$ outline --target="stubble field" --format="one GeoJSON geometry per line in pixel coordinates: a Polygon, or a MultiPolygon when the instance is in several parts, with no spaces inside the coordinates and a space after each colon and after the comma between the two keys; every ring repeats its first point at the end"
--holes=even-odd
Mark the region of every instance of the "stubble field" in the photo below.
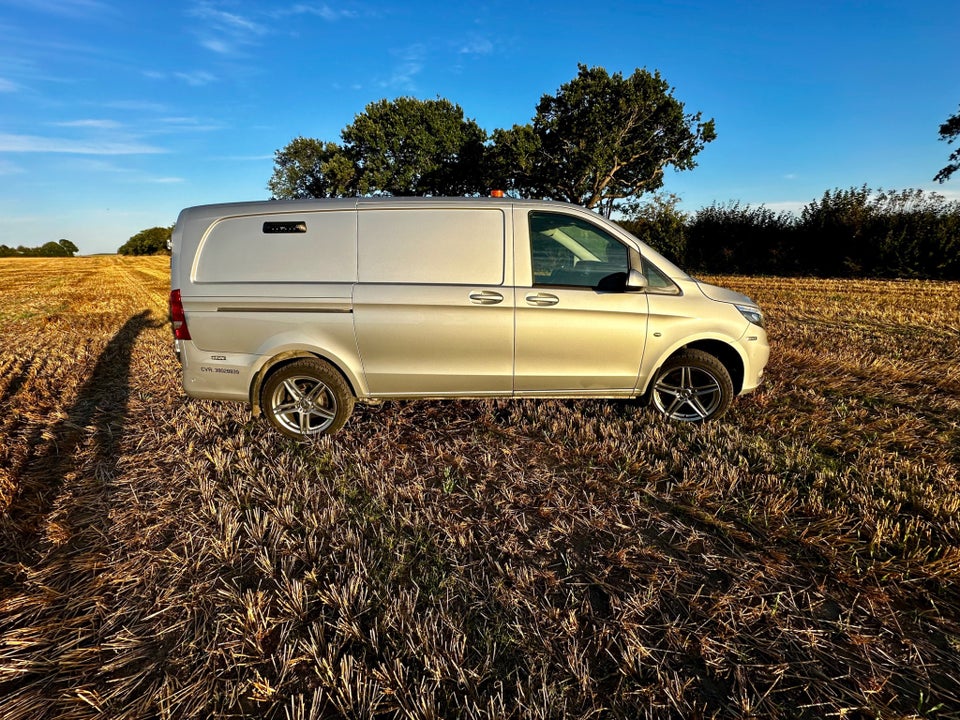
{"type": "Polygon", "coordinates": [[[65,258],[0,260],[0,717],[10,720],[41,718],[435,718],[960,717],[960,283],[710,278],[753,296],[767,311],[773,352],[765,384],[719,422],[698,428],[673,424],[629,402],[419,402],[360,407],[343,432],[307,445],[286,441],[239,406],[188,400],[181,392],[166,319],[167,258],[65,258]]]}

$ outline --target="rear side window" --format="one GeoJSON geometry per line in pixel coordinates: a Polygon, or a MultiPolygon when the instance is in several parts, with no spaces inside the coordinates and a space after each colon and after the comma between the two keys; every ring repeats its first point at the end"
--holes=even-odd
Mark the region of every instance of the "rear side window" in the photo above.
{"type": "Polygon", "coordinates": [[[360,282],[373,283],[444,284],[465,285],[501,285],[504,278],[505,217],[500,209],[386,209],[359,211],[358,272],[360,282]]]}
{"type": "Polygon", "coordinates": [[[546,285],[616,289],[625,285],[629,264],[628,248],[596,225],[578,217],[557,213],[531,212],[529,216],[529,226],[533,280],[535,285],[546,285]]]}

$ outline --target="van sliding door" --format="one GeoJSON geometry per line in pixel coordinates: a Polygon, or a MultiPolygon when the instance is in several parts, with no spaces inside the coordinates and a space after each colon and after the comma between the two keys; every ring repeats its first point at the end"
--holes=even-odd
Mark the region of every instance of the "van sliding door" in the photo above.
{"type": "Polygon", "coordinates": [[[357,344],[369,390],[373,396],[503,395],[512,392],[514,341],[514,306],[512,289],[508,287],[507,221],[502,209],[441,207],[421,208],[364,209],[361,204],[358,217],[358,282],[354,289],[353,305],[357,344]]]}

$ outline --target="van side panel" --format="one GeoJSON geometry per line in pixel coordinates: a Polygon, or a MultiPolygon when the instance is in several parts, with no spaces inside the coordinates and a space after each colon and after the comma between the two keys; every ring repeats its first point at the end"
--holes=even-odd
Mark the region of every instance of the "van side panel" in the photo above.
{"type": "Polygon", "coordinates": [[[513,297],[504,279],[512,276],[512,255],[507,246],[513,242],[503,208],[422,208],[359,210],[359,240],[358,249],[359,283],[355,286],[353,301],[357,341],[369,390],[375,396],[423,396],[508,394],[512,393],[513,355],[513,297]]]}
{"type": "Polygon", "coordinates": [[[504,212],[499,209],[392,209],[388,210],[361,210],[359,214],[358,274],[360,283],[471,285],[501,285],[504,280],[504,212]]]}
{"type": "Polygon", "coordinates": [[[343,211],[291,213],[280,215],[258,215],[224,218],[212,224],[203,236],[192,272],[192,283],[347,283],[356,281],[356,213],[352,210],[343,211]]]}

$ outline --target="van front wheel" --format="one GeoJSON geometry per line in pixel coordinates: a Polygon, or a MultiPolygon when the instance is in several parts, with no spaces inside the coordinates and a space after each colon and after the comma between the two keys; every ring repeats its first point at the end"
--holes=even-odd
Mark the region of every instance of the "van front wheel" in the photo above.
{"type": "Polygon", "coordinates": [[[270,423],[282,433],[292,438],[301,439],[334,432],[342,427],[352,412],[354,398],[342,376],[326,362],[315,359],[302,359],[283,366],[268,377],[264,385],[261,397],[261,405],[270,423]]]}
{"type": "Polygon", "coordinates": [[[700,422],[721,416],[730,407],[734,392],[731,377],[724,365],[714,356],[699,350],[686,350],[668,359],[658,373],[652,387],[651,398],[655,407],[670,419],[689,422],[700,422]]]}

